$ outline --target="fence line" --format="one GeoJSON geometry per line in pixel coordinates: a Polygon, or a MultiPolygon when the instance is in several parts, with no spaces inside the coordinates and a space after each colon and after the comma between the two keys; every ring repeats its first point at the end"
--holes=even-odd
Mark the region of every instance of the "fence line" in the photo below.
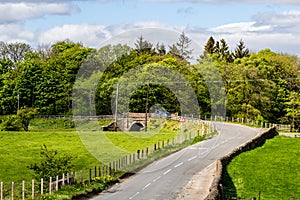
{"type": "MultiPolygon", "coordinates": [[[[92,169],[86,171],[74,172],[70,174],[63,174],[60,176],[52,177],[48,180],[41,179],[39,183],[35,183],[35,179],[31,181],[31,190],[31,194],[26,194],[27,191],[25,182],[23,179],[21,186],[22,200],[29,196],[34,199],[45,194],[49,194],[59,190],[62,186],[78,183],[92,182],[94,177],[113,176],[119,171],[124,171],[129,169],[139,161],[149,158],[150,155],[159,150],[182,144],[187,141],[191,141],[194,137],[206,135],[215,131],[215,127],[213,122],[222,121],[236,123],[241,123],[256,126],[263,128],[268,128],[274,125],[274,124],[251,120],[244,118],[233,118],[217,116],[210,116],[209,118],[204,115],[202,120],[200,115],[192,115],[188,116],[184,116],[186,122],[193,122],[192,124],[198,128],[193,131],[185,133],[185,128],[191,130],[190,123],[181,122],[183,130],[173,138],[160,141],[143,149],[137,151],[131,154],[122,157],[112,162],[100,166],[96,166],[92,169]]],[[[2,181],[0,184],[0,200],[2,200],[11,193],[10,195],[12,200],[15,198],[16,190],[15,192],[16,185],[12,181],[10,189],[5,190],[5,186],[2,181]]],[[[284,129],[289,129],[291,125],[277,125],[277,128],[284,129]]],[[[28,189],[30,186],[27,185],[28,189]]]]}
{"type": "Polygon", "coordinates": [[[92,169],[87,170],[78,172],[74,172],[60,175],[62,176],[50,177],[48,181],[42,178],[38,184],[34,179],[28,182],[23,181],[19,185],[21,189],[21,194],[21,198],[15,195],[20,193],[16,191],[18,183],[12,182],[10,186],[4,183],[5,182],[0,182],[0,200],[2,200],[6,197],[10,196],[12,200],[15,198],[30,199],[34,199],[45,194],[51,194],[55,191],[58,191],[62,186],[80,182],[82,184],[88,182],[92,182],[93,178],[107,176],[113,176],[117,173],[123,171],[130,170],[131,167],[141,161],[147,159],[150,155],[159,150],[165,149],[174,146],[182,144],[187,141],[190,141],[197,136],[205,135],[214,130],[214,127],[207,128],[207,126],[212,126],[214,125],[210,122],[199,121],[193,120],[199,124],[194,124],[198,126],[202,123],[201,130],[184,133],[186,132],[181,132],[171,139],[159,141],[154,144],[130,154],[122,157],[117,160],[108,163],[101,166],[96,166],[92,169]]]}

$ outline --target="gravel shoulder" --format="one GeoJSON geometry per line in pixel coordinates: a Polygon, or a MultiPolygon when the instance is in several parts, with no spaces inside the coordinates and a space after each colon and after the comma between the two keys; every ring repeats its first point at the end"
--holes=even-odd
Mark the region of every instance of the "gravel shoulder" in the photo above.
{"type": "Polygon", "coordinates": [[[209,166],[201,171],[197,174],[193,176],[193,178],[189,182],[182,190],[178,195],[179,196],[175,199],[178,200],[191,200],[200,199],[198,200],[204,199],[209,193],[209,189],[213,181],[215,173],[216,167],[216,162],[215,162],[209,166]]]}

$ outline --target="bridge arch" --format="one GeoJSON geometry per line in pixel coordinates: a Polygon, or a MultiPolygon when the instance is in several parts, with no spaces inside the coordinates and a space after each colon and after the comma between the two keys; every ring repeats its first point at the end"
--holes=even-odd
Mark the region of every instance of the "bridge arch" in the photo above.
{"type": "Polygon", "coordinates": [[[134,122],[130,125],[128,130],[131,131],[138,131],[136,132],[141,131],[145,129],[145,125],[141,122],[136,121],[134,122]]]}

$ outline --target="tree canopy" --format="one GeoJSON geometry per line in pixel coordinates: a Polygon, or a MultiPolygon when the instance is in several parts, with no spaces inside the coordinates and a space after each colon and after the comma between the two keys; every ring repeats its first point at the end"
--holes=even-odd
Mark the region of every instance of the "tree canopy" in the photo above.
{"type": "MultiPolygon", "coordinates": [[[[272,52],[269,48],[256,52],[250,52],[243,40],[240,40],[232,51],[224,38],[218,41],[210,37],[204,47],[198,64],[190,64],[192,49],[190,49],[191,41],[183,32],[176,43],[167,45],[160,43],[153,44],[141,36],[137,39],[133,49],[127,45],[108,45],[98,49],[85,47],[81,44],[67,40],[58,42],[50,46],[39,47],[36,51],[27,44],[19,43],[0,43],[0,115],[7,115],[16,114],[19,109],[25,107],[38,109],[40,115],[72,114],[76,111],[71,109],[75,99],[87,106],[94,102],[96,114],[113,114],[113,101],[117,85],[127,84],[127,89],[133,89],[128,103],[130,112],[145,112],[146,96],[148,90],[149,107],[160,105],[171,113],[181,113],[181,107],[180,100],[171,88],[161,83],[174,83],[190,85],[195,94],[200,108],[195,114],[210,116],[215,108],[226,102],[226,115],[234,117],[245,117],[273,123],[290,123],[296,130],[300,125],[299,113],[300,67],[298,56],[272,52]],[[158,82],[149,82],[151,76],[149,69],[157,70],[163,66],[165,70],[154,72],[167,79],[158,82]],[[212,95],[212,90],[217,89],[217,82],[224,83],[220,90],[224,90],[226,98],[212,95]],[[175,76],[171,78],[164,75],[167,71],[179,73],[185,80],[180,80],[175,76]],[[135,80],[125,79],[129,75],[136,76],[135,80]],[[138,80],[144,80],[143,85],[135,85],[138,80]],[[73,96],[77,90],[81,92],[82,96],[73,96]],[[74,89],[75,81],[79,82],[74,89]],[[219,72],[221,81],[217,76],[219,72]],[[217,69],[216,73],[211,69],[217,69]]],[[[81,113],[88,115],[92,114],[88,109],[81,113]]],[[[179,88],[182,95],[185,89],[179,88]]]]}

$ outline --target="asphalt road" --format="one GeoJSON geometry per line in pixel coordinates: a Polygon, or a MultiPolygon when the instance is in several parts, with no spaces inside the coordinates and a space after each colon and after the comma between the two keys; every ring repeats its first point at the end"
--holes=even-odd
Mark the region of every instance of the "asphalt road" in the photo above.
{"type": "Polygon", "coordinates": [[[236,147],[252,138],[258,134],[261,130],[242,126],[229,124],[217,123],[215,125],[219,133],[219,135],[215,137],[184,149],[149,165],[134,175],[126,179],[125,181],[114,186],[108,190],[93,198],[95,200],[101,200],[105,199],[114,200],[123,200],[127,199],[140,200],[160,200],[175,199],[181,190],[192,178],[196,174],[232,150],[236,147]]]}

